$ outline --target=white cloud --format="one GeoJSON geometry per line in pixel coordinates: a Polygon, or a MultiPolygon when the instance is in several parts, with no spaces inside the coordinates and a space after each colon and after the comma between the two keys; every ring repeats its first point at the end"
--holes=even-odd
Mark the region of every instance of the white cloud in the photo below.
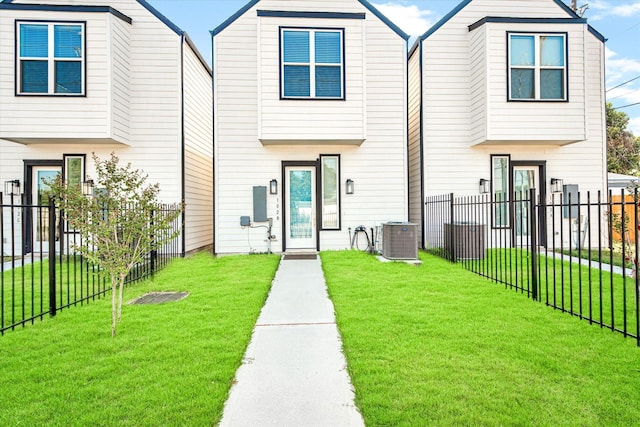
{"type": "Polygon", "coordinates": [[[608,16],[629,17],[640,16],[640,1],[634,1],[629,4],[620,5],[620,1],[591,0],[587,2],[589,6],[589,12],[587,14],[590,21],[595,21],[603,19],[608,16]]]}
{"type": "Polygon", "coordinates": [[[636,2],[631,4],[621,6],[617,6],[610,10],[610,14],[616,16],[628,17],[640,14],[640,2],[636,2]]]}
{"type": "Polygon", "coordinates": [[[607,74],[607,87],[613,87],[623,82],[640,74],[640,60],[625,57],[621,57],[614,51],[606,47],[605,55],[607,74]]]}
{"type": "Polygon", "coordinates": [[[630,119],[627,129],[633,132],[634,135],[639,136],[640,136],[640,117],[637,117],[630,119]]]}
{"type": "Polygon", "coordinates": [[[413,36],[417,36],[421,35],[429,29],[435,22],[432,11],[420,9],[417,5],[409,5],[402,1],[392,1],[382,4],[373,4],[378,10],[406,33],[413,36]]]}

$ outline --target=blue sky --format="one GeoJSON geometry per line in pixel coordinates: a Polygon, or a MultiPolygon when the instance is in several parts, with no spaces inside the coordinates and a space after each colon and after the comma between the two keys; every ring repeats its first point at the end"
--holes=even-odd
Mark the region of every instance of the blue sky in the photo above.
{"type": "MultiPolygon", "coordinates": [[[[592,26],[607,38],[606,49],[606,78],[607,98],[616,107],[622,107],[632,104],[640,104],[640,0],[589,0],[587,9],[584,16],[592,26]]],[[[227,19],[248,2],[248,0],[146,0],[154,7],[178,26],[187,32],[205,58],[211,60],[211,38],[209,32],[227,19]]],[[[418,35],[423,33],[458,4],[461,0],[369,0],[376,6],[390,19],[407,33],[413,35],[418,35]]],[[[619,109],[630,116],[629,128],[640,137],[640,105],[619,109]]],[[[578,0],[578,6],[586,4],[587,0],[578,0]]],[[[563,0],[568,4],[571,0],[563,0]]]]}

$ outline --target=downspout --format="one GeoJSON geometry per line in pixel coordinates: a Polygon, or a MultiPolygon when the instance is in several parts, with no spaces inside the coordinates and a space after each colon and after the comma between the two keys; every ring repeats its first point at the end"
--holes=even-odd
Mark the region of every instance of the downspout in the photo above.
{"type": "Polygon", "coordinates": [[[215,139],[215,133],[216,129],[215,116],[215,85],[214,81],[215,77],[214,64],[214,35],[211,31],[211,57],[212,85],[211,87],[212,91],[212,140],[212,178],[213,182],[212,205],[213,236],[212,247],[212,253],[216,255],[216,237],[217,233],[216,224],[216,170],[215,139]]]}
{"type": "MultiPolygon", "coordinates": [[[[185,34],[183,31],[181,35],[180,53],[181,59],[180,57],[181,93],[181,199],[184,204],[186,199],[185,168],[185,104],[184,81],[184,52],[185,34]]],[[[186,209],[183,208],[181,217],[182,237],[182,247],[181,256],[184,257],[186,253],[186,209]]]]}
{"type": "Polygon", "coordinates": [[[426,219],[425,194],[425,175],[424,171],[425,167],[424,158],[424,138],[423,93],[423,83],[424,79],[423,70],[423,59],[422,38],[420,38],[418,50],[419,60],[419,146],[420,168],[420,197],[421,227],[422,249],[426,249],[426,238],[425,223],[426,219]]]}
{"type": "MultiPolygon", "coordinates": [[[[405,133],[406,141],[406,184],[405,188],[406,194],[406,204],[407,208],[406,215],[406,221],[409,222],[411,215],[411,206],[410,183],[410,171],[411,167],[410,154],[410,143],[409,114],[410,116],[409,107],[409,89],[410,85],[409,66],[409,57],[407,53],[405,56],[405,83],[406,87],[405,94],[405,116],[406,128],[405,133]]],[[[409,45],[408,44],[408,39],[405,39],[405,52],[408,52],[409,45]]],[[[373,241],[373,234],[372,239],[373,241]]]]}

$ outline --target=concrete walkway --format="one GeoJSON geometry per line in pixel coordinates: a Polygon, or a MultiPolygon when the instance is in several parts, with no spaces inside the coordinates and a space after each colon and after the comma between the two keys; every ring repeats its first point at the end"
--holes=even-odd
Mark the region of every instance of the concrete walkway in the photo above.
{"type": "Polygon", "coordinates": [[[315,427],[364,426],[364,422],[353,401],[354,395],[341,346],[341,341],[335,322],[333,305],[328,297],[320,259],[311,260],[281,260],[270,293],[253,332],[252,338],[225,406],[221,426],[280,426],[311,426],[315,427]]]}

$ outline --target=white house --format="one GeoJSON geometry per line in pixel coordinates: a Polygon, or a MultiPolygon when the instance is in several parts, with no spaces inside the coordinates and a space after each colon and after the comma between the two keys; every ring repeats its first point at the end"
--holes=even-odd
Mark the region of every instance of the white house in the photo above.
{"type": "MultiPolygon", "coordinates": [[[[213,245],[213,171],[211,70],[186,34],[143,0],[59,0],[45,5],[41,0],[4,0],[0,5],[0,182],[18,180],[26,201],[37,203],[41,178],[61,173],[68,182],[79,183],[95,176],[92,152],[104,159],[114,151],[123,164],[129,163],[148,174],[148,183],[159,183],[161,201],[169,203],[184,200],[186,204],[181,250],[185,252],[213,245]]],[[[37,228],[39,220],[28,210],[23,220],[28,230],[37,228]]],[[[24,252],[47,245],[36,237],[31,249],[30,238],[24,239],[24,252]]]]}
{"type": "MultiPolygon", "coordinates": [[[[465,0],[418,39],[409,56],[409,140],[410,220],[420,224],[425,222],[424,200],[426,196],[453,193],[460,195],[478,194],[480,181],[485,179],[493,196],[505,201],[515,192],[534,188],[543,198],[551,193],[551,181],[565,183],[565,191],[605,191],[607,187],[604,64],[604,38],[560,0],[465,0]]],[[[493,214],[493,228],[513,227],[507,215],[493,214]]]]}
{"type": "Polygon", "coordinates": [[[348,248],[356,227],[363,225],[367,230],[388,221],[406,221],[408,217],[407,120],[407,36],[365,0],[253,0],[213,31],[215,218],[215,253],[277,252],[304,249],[320,250],[348,248]]]}

